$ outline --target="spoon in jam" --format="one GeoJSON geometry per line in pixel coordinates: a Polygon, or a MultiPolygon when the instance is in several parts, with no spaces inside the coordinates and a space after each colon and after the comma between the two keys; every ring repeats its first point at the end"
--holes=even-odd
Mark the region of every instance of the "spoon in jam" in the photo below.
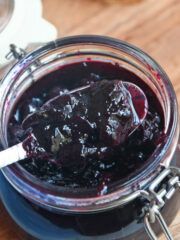
{"type": "Polygon", "coordinates": [[[90,135],[92,141],[94,132],[99,132],[98,137],[103,144],[113,147],[121,144],[138,128],[145,119],[148,109],[148,104],[147,99],[143,91],[135,84],[128,82],[123,82],[119,80],[108,81],[103,79],[102,81],[94,83],[66,92],[51,99],[44,104],[40,110],[27,116],[22,123],[23,128],[27,129],[31,129],[26,139],[20,143],[0,152],[0,168],[30,157],[42,157],[46,159],[58,154],[61,156],[61,148],[65,147],[69,144],[70,147],[79,147],[79,142],[84,145],[90,135]],[[54,135],[46,136],[52,129],[53,130],[54,135]]]}

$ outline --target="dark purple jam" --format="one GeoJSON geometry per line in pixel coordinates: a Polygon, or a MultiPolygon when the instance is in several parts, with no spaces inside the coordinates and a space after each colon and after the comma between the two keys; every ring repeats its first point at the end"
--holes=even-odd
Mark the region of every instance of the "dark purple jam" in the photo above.
{"type": "MultiPolygon", "coordinates": [[[[29,158],[36,155],[47,158],[57,164],[62,168],[74,168],[77,172],[81,172],[86,166],[86,160],[90,158],[94,159],[93,162],[97,159],[103,160],[105,163],[114,153],[113,148],[123,143],[128,137],[141,123],[134,106],[135,98],[133,103],[130,93],[125,86],[125,82],[115,80],[111,81],[103,80],[102,81],[91,83],[88,88],[74,92],[64,92],[46,103],[37,111],[27,116],[27,118],[23,120],[22,126],[26,131],[30,133],[29,137],[25,140],[23,145],[26,150],[29,158]],[[72,150],[74,154],[72,157],[72,150]]],[[[143,100],[144,94],[143,96],[140,91],[139,97],[143,100]]],[[[133,87],[133,93],[135,88],[133,87]]]]}
{"type": "MultiPolygon", "coordinates": [[[[163,135],[163,129],[164,121],[161,106],[156,96],[149,87],[144,84],[141,79],[131,72],[120,67],[119,65],[106,62],[88,61],[64,66],[54,72],[47,75],[30,87],[19,100],[10,119],[9,126],[9,141],[11,145],[15,144],[22,141],[32,133],[38,141],[33,142],[33,149],[28,149],[29,155],[29,159],[19,162],[26,170],[40,179],[51,184],[73,188],[96,188],[99,194],[105,194],[108,190],[108,185],[117,181],[124,179],[137,170],[145,163],[160,143],[163,135]],[[129,99],[128,91],[124,87],[123,82],[133,82],[143,90],[147,98],[149,105],[147,115],[144,121],[139,126],[138,118],[129,99]],[[68,91],[83,86],[90,84],[90,88],[76,93],[69,94],[68,91]],[[52,101],[51,99],[59,95],[59,97],[52,101]],[[138,128],[130,134],[138,124],[138,128]],[[38,154],[31,154],[36,150],[38,154]],[[33,114],[27,118],[26,118],[29,114],[33,114]]],[[[138,109],[136,111],[140,117],[141,113],[142,99],[139,99],[138,109]]]]}

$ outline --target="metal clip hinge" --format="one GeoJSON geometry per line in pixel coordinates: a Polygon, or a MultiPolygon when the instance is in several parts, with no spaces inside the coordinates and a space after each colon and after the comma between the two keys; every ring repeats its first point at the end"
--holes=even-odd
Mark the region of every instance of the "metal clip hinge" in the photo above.
{"type": "Polygon", "coordinates": [[[151,240],[156,240],[158,239],[152,228],[151,224],[156,222],[156,220],[158,221],[167,240],[173,240],[173,238],[169,230],[167,225],[164,220],[160,212],[160,211],[165,204],[167,200],[168,200],[173,196],[176,191],[176,189],[180,189],[180,169],[175,167],[171,167],[164,169],[154,181],[153,181],[145,195],[141,195],[149,201],[143,209],[144,221],[145,228],[148,235],[151,240]]]}
{"type": "MultiPolygon", "coordinates": [[[[8,54],[6,55],[6,59],[9,60],[10,60],[14,59],[18,61],[25,57],[27,54],[27,52],[23,49],[18,47],[14,44],[10,44],[10,50],[8,54]]],[[[28,72],[30,77],[31,77],[32,81],[34,81],[33,71],[37,68],[41,66],[42,66],[42,65],[39,59],[36,59],[27,69],[28,72]]]]}
{"type": "Polygon", "coordinates": [[[10,44],[10,52],[6,55],[6,59],[9,60],[14,59],[19,60],[21,59],[27,54],[25,50],[16,46],[15,44],[10,44]]]}

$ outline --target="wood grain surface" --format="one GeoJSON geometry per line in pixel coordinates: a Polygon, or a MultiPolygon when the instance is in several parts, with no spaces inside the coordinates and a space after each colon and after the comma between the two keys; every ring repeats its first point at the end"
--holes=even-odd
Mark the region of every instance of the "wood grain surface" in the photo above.
{"type": "MultiPolygon", "coordinates": [[[[54,24],[57,28],[59,33],[59,37],[64,36],[82,34],[95,34],[106,35],[130,42],[141,48],[152,56],[165,70],[169,76],[172,82],[180,104],[180,0],[97,0],[43,0],[44,11],[43,9],[44,17],[54,24]]],[[[19,240],[19,238],[15,236],[16,228],[12,227],[12,223],[3,207],[0,204],[0,240],[19,240]]],[[[180,240],[180,211],[171,225],[170,229],[174,236],[175,240],[180,240]]],[[[165,239],[162,235],[159,240],[165,239]]]]}

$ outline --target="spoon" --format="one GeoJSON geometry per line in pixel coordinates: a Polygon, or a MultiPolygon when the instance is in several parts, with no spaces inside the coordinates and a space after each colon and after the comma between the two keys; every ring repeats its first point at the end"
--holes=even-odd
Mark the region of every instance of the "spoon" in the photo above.
{"type": "MultiPolygon", "coordinates": [[[[133,113],[136,117],[139,120],[137,125],[133,128],[132,129],[128,136],[130,136],[139,126],[142,123],[146,116],[148,109],[148,104],[147,99],[143,91],[136,85],[132,83],[128,82],[123,82],[123,85],[128,91],[131,96],[131,103],[134,108],[134,112],[133,113]]],[[[32,133],[31,136],[27,138],[22,142],[15,145],[0,152],[0,168],[2,168],[11,164],[19,161],[24,159],[28,157],[28,153],[25,149],[24,145],[28,142],[32,143],[30,142],[36,141],[36,140],[32,133]]],[[[77,88],[67,93],[70,94],[76,93],[78,92],[90,88],[91,84],[85,86],[77,88]]],[[[53,102],[59,100],[57,99],[61,97],[61,95],[60,95],[51,99],[47,102],[44,104],[46,105],[53,102]]],[[[33,115],[33,113],[25,117],[25,121],[33,115]]]]}

